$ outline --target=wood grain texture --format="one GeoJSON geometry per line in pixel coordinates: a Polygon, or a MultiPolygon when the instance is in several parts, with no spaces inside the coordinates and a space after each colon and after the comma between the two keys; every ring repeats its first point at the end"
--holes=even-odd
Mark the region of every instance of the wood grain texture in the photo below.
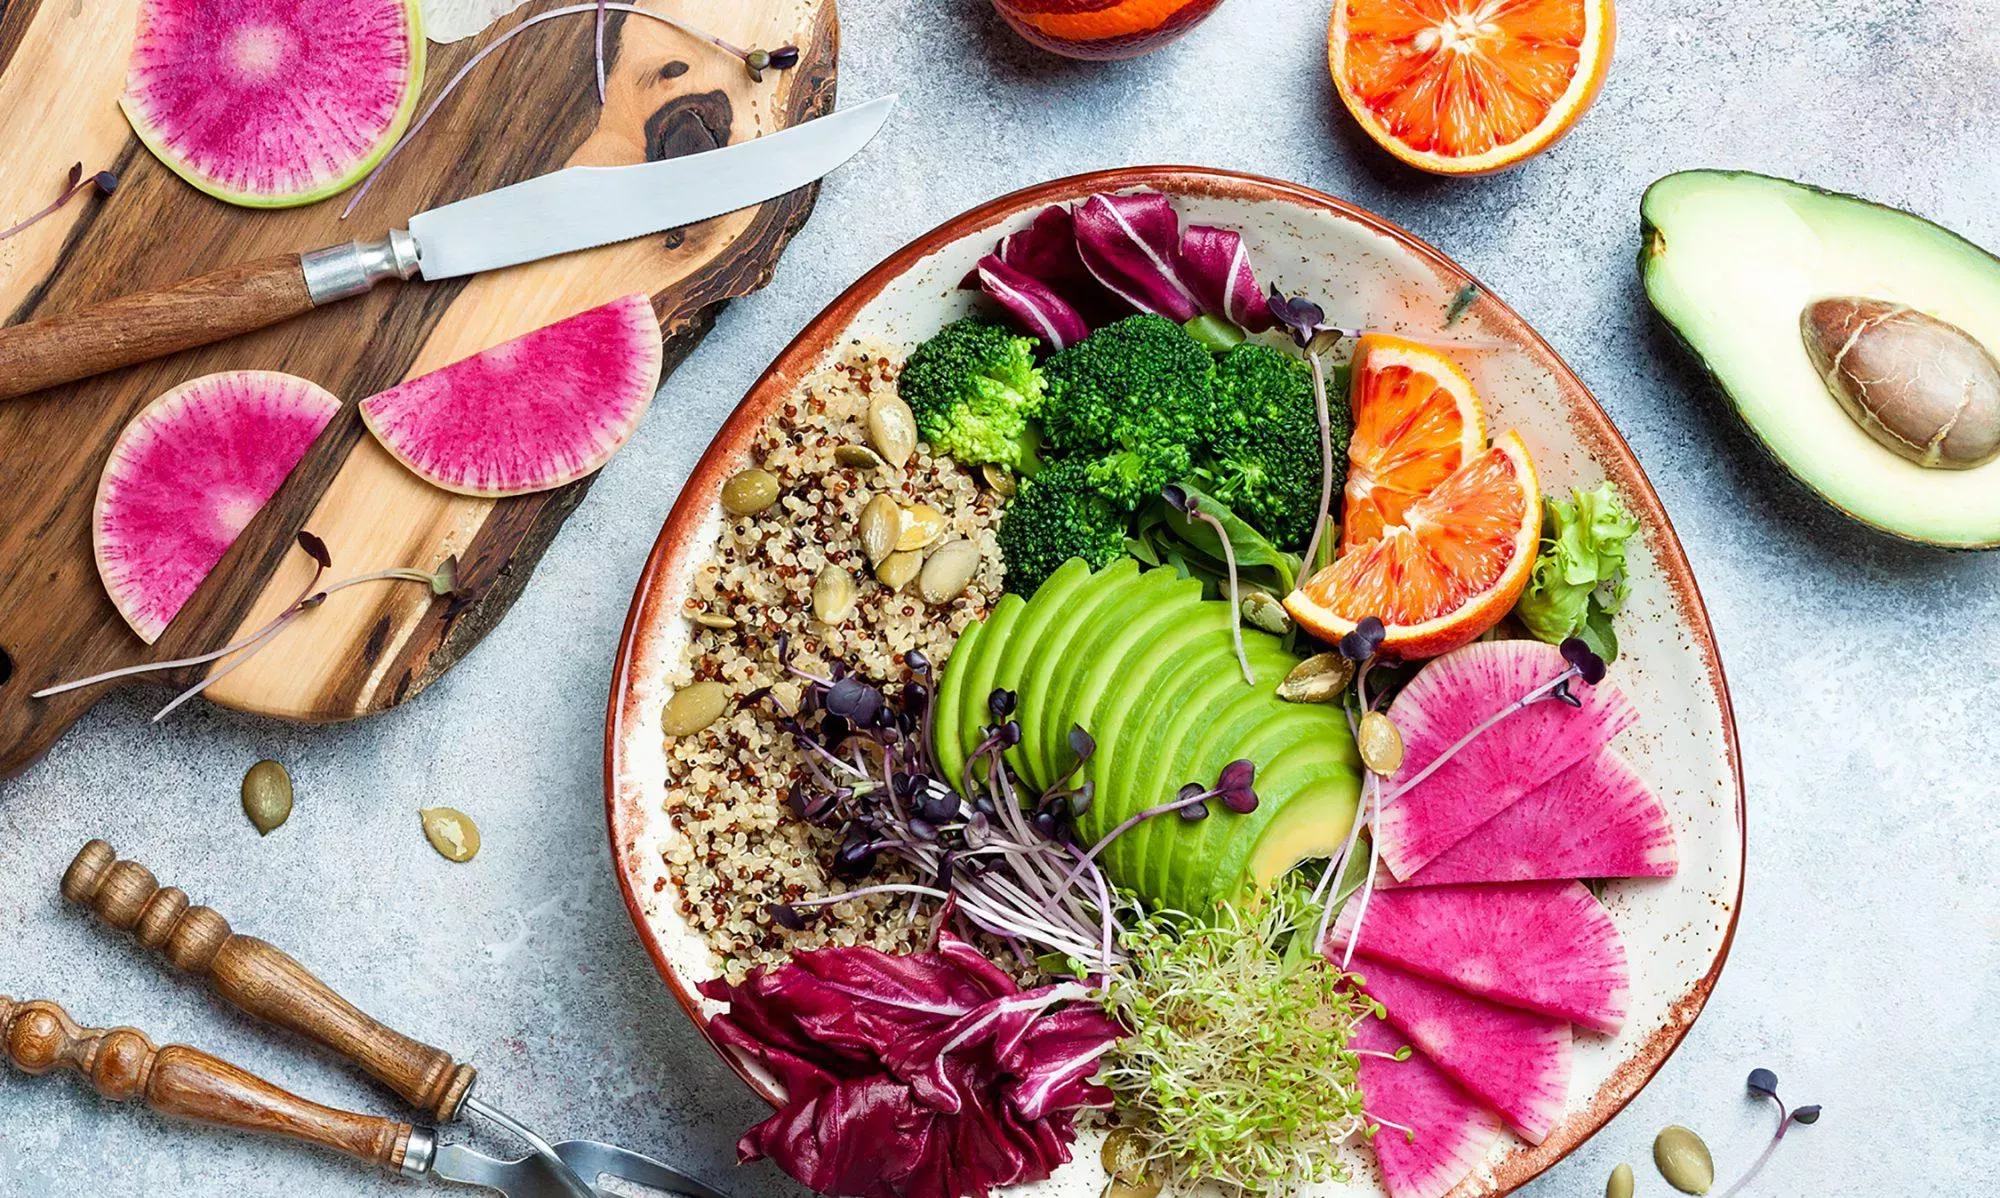
{"type": "MultiPolygon", "coordinates": [[[[810,212],[816,188],[804,188],[758,207],[652,237],[459,281],[393,285],[234,340],[0,404],[0,776],[24,768],[105,692],[101,688],[30,701],[34,689],[101,670],[207,651],[285,608],[310,572],[291,535],[307,527],[332,547],[335,579],[391,566],[429,567],[456,553],[464,600],[435,602],[420,586],[382,584],[341,591],[205,694],[237,710],[323,722],[371,714],[411,698],[462,656],[504,615],[590,479],[538,495],[498,501],[445,494],[414,478],[368,438],[351,406],[374,392],[595,304],[642,289],[655,297],[671,370],[705,334],[723,303],[767,283],[781,250],[810,212]],[[191,376],[230,368],[283,369],[312,379],[350,404],[150,651],[132,636],[102,593],[89,548],[89,514],[105,452],[143,403],[191,376]]],[[[608,104],[596,103],[588,15],[532,28],[473,72],[345,225],[337,219],[342,198],[299,210],[238,211],[194,192],[139,148],[115,110],[137,0],[103,0],[80,8],[53,0],[13,0],[0,9],[0,46],[14,46],[0,75],[0,136],[9,168],[0,174],[0,222],[45,204],[71,162],[121,171],[124,183],[111,198],[80,197],[54,219],[0,245],[0,319],[17,324],[256,258],[380,233],[427,208],[569,164],[615,164],[683,155],[769,133],[832,109],[838,29],[832,0],[648,0],[660,9],[741,45],[800,44],[800,66],[753,83],[736,60],[656,22],[612,14],[608,104]]],[[[482,45],[543,5],[532,5],[481,36],[433,50],[425,100],[482,45]]],[[[151,678],[184,687],[198,670],[151,678]]]]}
{"type": "Polygon", "coordinates": [[[221,269],[199,276],[0,330],[0,400],[26,395],[49,387],[241,335],[302,314],[313,307],[298,253],[286,253],[221,269]]]}
{"type": "Polygon", "coordinates": [[[245,1012],[320,1044],[347,1058],[438,1122],[450,1122],[476,1078],[476,1071],[445,1052],[398,1033],[353,1006],[285,952],[260,939],[235,934],[225,919],[209,907],[190,906],[188,896],[177,888],[162,888],[147,867],[133,861],[119,861],[108,842],[93,839],[81,850],[65,874],[60,889],[67,900],[90,909],[114,927],[132,932],[143,947],[161,951],[176,968],[207,980],[218,995],[245,1012]]]}
{"type": "Polygon", "coordinates": [[[49,1001],[15,1002],[0,995],[0,1043],[15,1067],[35,1076],[62,1068],[85,1078],[100,1096],[119,1103],[138,1099],[160,1114],[232,1129],[286,1138],[331,1149],[372,1165],[393,1170],[401,1167],[413,1129],[410,1124],[335,1109],[305,1100],[220,1058],[183,1045],[156,1047],[146,1035],[128,1026],[104,1030],[81,1027],[63,1008],[49,1001]]]}

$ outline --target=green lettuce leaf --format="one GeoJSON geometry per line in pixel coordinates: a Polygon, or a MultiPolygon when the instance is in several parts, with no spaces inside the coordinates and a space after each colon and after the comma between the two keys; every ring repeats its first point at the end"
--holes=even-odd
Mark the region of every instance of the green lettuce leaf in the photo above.
{"type": "Polygon", "coordinates": [[[1639,531],[1639,522],[1608,482],[1593,491],[1573,490],[1571,500],[1547,497],[1542,541],[1530,581],[1514,613],[1533,637],[1548,643],[1558,643],[1571,636],[1581,637],[1606,662],[1616,658],[1617,641],[1611,617],[1621,610],[1628,592],[1625,568],[1628,541],[1639,531]]]}

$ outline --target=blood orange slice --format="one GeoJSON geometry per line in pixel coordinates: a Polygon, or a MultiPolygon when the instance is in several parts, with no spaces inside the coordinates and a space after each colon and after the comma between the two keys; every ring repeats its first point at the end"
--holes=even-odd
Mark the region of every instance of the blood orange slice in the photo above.
{"type": "Polygon", "coordinates": [[[1376,540],[1348,550],[1286,598],[1286,607],[1301,624],[1325,640],[1337,640],[1370,614],[1382,619],[1387,629],[1382,651],[1403,659],[1435,656],[1470,642],[1495,624],[1514,606],[1531,573],[1541,530],[1541,502],[1532,460],[1517,433],[1508,433],[1406,509],[1401,523],[1386,529],[1376,540]]]}
{"type": "Polygon", "coordinates": [[[1483,450],[1486,440],[1484,416],[1470,380],[1455,362],[1436,350],[1398,337],[1371,333],[1361,338],[1356,349],[1350,396],[1354,425],[1350,446],[1342,529],[1342,552],[1377,540],[1386,528],[1403,523],[1406,510],[1483,450]]]}
{"type": "Polygon", "coordinates": [[[1329,63],[1340,96],[1351,114],[1377,143],[1412,167],[1443,174],[1477,174],[1502,169],[1543,150],[1564,135],[1595,98],[1609,65],[1615,36],[1612,0],[1336,0],[1329,35],[1329,63]]]}

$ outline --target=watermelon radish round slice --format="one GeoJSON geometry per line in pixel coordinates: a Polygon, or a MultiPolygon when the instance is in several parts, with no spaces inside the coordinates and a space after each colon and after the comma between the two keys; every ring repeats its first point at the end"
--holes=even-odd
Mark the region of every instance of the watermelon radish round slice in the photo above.
{"type": "MultiPolygon", "coordinates": [[[[1380,1124],[1371,1140],[1390,1198],[1442,1198],[1478,1165],[1500,1133],[1500,1117],[1468,1095],[1419,1051],[1400,1062],[1362,1054],[1358,1072],[1364,1115],[1380,1124]]],[[[1374,1018],[1362,1019],[1350,1042],[1352,1048],[1393,1055],[1406,1045],[1405,1039],[1374,1018]]]]}
{"type": "Polygon", "coordinates": [[[201,376],[167,392],[142,409],[115,441],[99,481],[92,526],[94,555],[101,579],[118,611],[145,642],[153,643],[283,482],[342,405],[336,397],[305,379],[271,371],[238,371],[201,376]]]}
{"type": "Polygon", "coordinates": [[[1592,878],[1669,877],[1678,870],[1676,839],[1665,809],[1627,760],[1609,748],[1576,764],[1487,821],[1400,885],[1419,886],[1461,883],[1592,878]]]}
{"type": "MultiPolygon", "coordinates": [[[[1638,718],[1622,691],[1608,681],[1592,686],[1572,683],[1581,708],[1548,699],[1511,714],[1472,741],[1421,783],[1385,804],[1376,823],[1382,858],[1396,879],[1407,879],[1488,820],[1574,764],[1593,755],[1638,718]]],[[[1405,759],[1395,778],[1414,778],[1446,749],[1491,716],[1568,668],[1558,648],[1528,640],[1476,643],[1434,660],[1399,695],[1389,711],[1405,741],[1405,759]]]]}
{"type": "Polygon", "coordinates": [[[1564,1019],[1501,1006],[1431,981],[1377,959],[1365,957],[1355,970],[1365,978],[1365,990],[1386,1008],[1388,1022],[1462,1088],[1499,1112],[1509,1126],[1531,1144],[1542,1143],[1567,1104],[1572,1039],[1569,1023],[1564,1019]]]}
{"type": "Polygon", "coordinates": [[[197,188],[227,202],[252,207],[285,207],[315,202],[354,185],[387,152],[410,121],[422,80],[425,47],[416,0],[143,0],[121,105],[137,135],[162,162],[197,188]]]}
{"type": "Polygon", "coordinates": [[[631,437],[658,387],[663,363],[663,339],[648,296],[638,293],[583,312],[377,394],[360,404],[361,417],[382,445],[415,473],[441,488],[469,495],[499,497],[542,491],[563,485],[596,471],[631,437]]]}
{"type": "MultiPolygon", "coordinates": [[[[1357,952],[1505,1005],[1563,1018],[1597,1030],[1616,1033],[1622,1025],[1627,1011],[1629,976],[1625,947],[1607,912],[1580,882],[1515,883],[1391,889],[1375,892],[1362,922],[1357,952]]],[[[1350,901],[1329,935],[1328,948],[1344,949],[1362,904],[1350,901]]]]}

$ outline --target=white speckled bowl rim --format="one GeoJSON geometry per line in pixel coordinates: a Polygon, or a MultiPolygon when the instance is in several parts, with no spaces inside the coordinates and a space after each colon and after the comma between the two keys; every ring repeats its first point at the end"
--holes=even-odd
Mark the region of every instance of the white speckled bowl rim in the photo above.
{"type": "MultiPolygon", "coordinates": [[[[1451,1198],[1485,1198],[1510,1192],[1538,1175],[1591,1135],[1637,1094],[1674,1050],[1703,1007],[1727,956],[1741,904],[1745,851],[1744,800],[1732,710],[1706,611],[1678,538],[1641,467],[1586,388],[1527,323],[1485,289],[1455,325],[1445,327],[1445,308],[1471,277],[1433,248],[1393,225],[1340,200],[1289,183],[1199,168],[1145,166],[1063,178],[1002,197],[947,222],[893,255],[851,287],[801,332],[744,398],[688,479],[640,578],[616,662],[606,727],[606,805],[614,863],[633,922],[667,984],[703,1032],[712,1009],[694,988],[717,971],[706,944],[683,920],[662,852],[677,834],[664,815],[665,745],[657,727],[670,672],[686,645],[689,625],[680,612],[693,572],[713,550],[720,482],[745,464],[749,439],[773,408],[853,337],[909,346],[970,308],[959,281],[1000,235],[1024,224],[1043,207],[1106,191],[1155,190],[1172,195],[1185,221],[1240,229],[1264,283],[1325,299],[1334,322],[1498,344],[1501,348],[1457,352],[1485,403],[1492,433],[1518,428],[1532,451],[1545,493],[1612,480],[1641,519],[1643,532],[1630,560],[1631,597],[1619,623],[1623,651],[1612,672],[1643,713],[1641,723],[1616,742],[1667,803],[1681,845],[1681,873],[1673,879],[1612,884],[1605,900],[1630,949],[1633,988],[1629,1021],[1617,1037],[1578,1033],[1568,1112],[1540,1146],[1505,1134],[1451,1198]]],[[[1105,1182],[1092,1136],[1084,1136],[1071,1163],[1045,1182],[1016,1191],[1037,1198],[1097,1198],[1105,1182]]],[[[1353,1181],[1313,1189],[1314,1194],[1380,1194],[1371,1154],[1350,1148],[1353,1181]]],[[[744,1081],[775,1103],[780,1095],[769,1076],[724,1053],[744,1081]]]]}

